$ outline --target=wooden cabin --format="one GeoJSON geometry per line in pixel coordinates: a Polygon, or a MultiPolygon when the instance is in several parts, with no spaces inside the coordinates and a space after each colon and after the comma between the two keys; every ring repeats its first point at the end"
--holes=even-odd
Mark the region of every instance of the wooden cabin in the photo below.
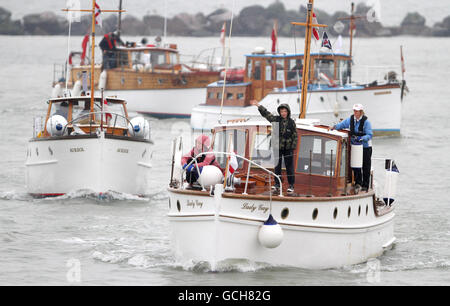
{"type": "MultiPolygon", "coordinates": [[[[352,182],[352,174],[350,166],[350,147],[348,143],[348,134],[344,132],[329,132],[324,126],[302,125],[297,125],[298,143],[294,153],[295,179],[295,195],[321,197],[346,195],[352,192],[347,185],[352,182]]],[[[273,153],[272,125],[264,123],[248,122],[243,124],[239,123],[216,127],[213,131],[213,151],[220,152],[227,152],[231,144],[238,155],[242,156],[273,172],[275,163],[273,153]]],[[[236,186],[235,194],[244,192],[247,174],[250,166],[249,179],[247,194],[262,194],[270,190],[270,185],[274,185],[274,176],[269,183],[269,174],[258,167],[238,158],[238,168],[234,176],[241,179],[241,184],[236,186]]],[[[226,168],[227,157],[220,155],[215,157],[222,169],[226,168]]],[[[283,168],[283,191],[288,187],[286,174],[283,168]]]]}
{"type": "MultiPolygon", "coordinates": [[[[303,54],[283,54],[261,53],[254,53],[250,55],[246,55],[246,60],[245,71],[241,82],[227,82],[225,90],[224,106],[249,106],[251,100],[262,100],[266,95],[275,90],[281,90],[288,87],[300,87],[304,65],[303,54]]],[[[346,84],[351,72],[351,57],[345,54],[315,53],[311,55],[311,63],[309,80],[310,84],[326,83],[318,76],[321,72],[337,84],[342,85],[346,84]]],[[[208,86],[207,90],[206,105],[220,105],[222,100],[223,82],[216,82],[208,86]]]]}
{"type": "MultiPolygon", "coordinates": [[[[180,63],[180,55],[175,44],[171,44],[167,48],[151,46],[118,47],[116,51],[109,51],[103,54],[103,61],[101,66],[97,65],[94,72],[94,84],[98,88],[100,74],[103,70],[107,70],[107,77],[105,90],[134,90],[157,89],[194,88],[202,88],[219,79],[219,72],[210,70],[201,70],[192,68],[180,63]]],[[[90,84],[90,66],[80,66],[71,67],[69,78],[69,84],[72,88],[77,81],[82,81],[84,72],[86,72],[87,83],[90,84]]]]}

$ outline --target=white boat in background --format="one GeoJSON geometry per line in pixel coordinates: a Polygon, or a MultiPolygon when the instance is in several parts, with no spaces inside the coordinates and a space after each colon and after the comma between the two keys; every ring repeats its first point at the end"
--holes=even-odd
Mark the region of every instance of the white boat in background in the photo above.
{"type": "MultiPolygon", "coordinates": [[[[401,55],[402,63],[402,80],[398,79],[401,66],[380,66],[360,67],[353,65],[352,46],[354,22],[356,18],[353,14],[354,8],[352,4],[352,13],[349,19],[351,23],[350,50],[349,55],[338,52],[334,53],[326,48],[321,48],[318,52],[309,54],[311,59],[308,80],[308,92],[306,114],[306,118],[320,119],[323,124],[332,125],[347,117],[355,103],[364,103],[365,111],[370,118],[375,136],[391,136],[400,134],[402,115],[402,100],[407,89],[404,77],[403,54],[401,55]]],[[[250,101],[255,99],[268,110],[274,112],[280,104],[288,104],[294,116],[300,116],[301,87],[305,65],[304,54],[272,53],[265,52],[264,48],[257,47],[253,53],[246,55],[245,71],[235,78],[227,78],[227,82],[217,81],[207,86],[207,96],[205,102],[194,107],[191,116],[191,127],[195,130],[209,130],[219,122],[241,118],[257,121],[260,115],[256,108],[251,106],[250,101]]]]}
{"type": "MultiPolygon", "coordinates": [[[[210,152],[199,153],[185,168],[195,165],[199,174],[200,189],[184,181],[184,170],[179,167],[175,172],[173,167],[169,189],[169,218],[173,251],[178,262],[209,262],[213,271],[227,260],[242,260],[309,269],[321,269],[334,268],[361,263],[380,255],[394,244],[395,194],[398,172],[394,162],[390,159],[381,159],[385,176],[372,168],[370,185],[367,191],[360,192],[354,181],[351,167],[362,167],[362,146],[350,145],[350,133],[346,131],[334,131],[314,120],[305,119],[305,112],[301,112],[300,118],[296,120],[297,146],[293,152],[295,181],[293,193],[285,193],[288,183],[273,173],[274,163],[273,149],[278,132],[266,121],[237,120],[215,126],[212,132],[212,147],[210,152]],[[211,165],[204,166],[200,172],[196,160],[206,154],[213,154],[221,169],[211,165]],[[275,180],[279,181],[280,191],[272,191],[275,180]],[[234,171],[227,170],[232,162],[234,171]]],[[[323,26],[312,24],[313,0],[309,0],[307,22],[300,24],[307,27],[305,38],[305,59],[308,63],[312,27],[323,26]]],[[[174,145],[173,160],[175,165],[182,163],[179,159],[181,138],[174,145]]],[[[306,110],[308,86],[302,86],[301,110],[306,110]]],[[[308,76],[301,81],[307,84],[308,76]]],[[[373,158],[374,163],[381,160],[373,158]]],[[[309,68],[307,64],[306,77],[309,68]]]]}

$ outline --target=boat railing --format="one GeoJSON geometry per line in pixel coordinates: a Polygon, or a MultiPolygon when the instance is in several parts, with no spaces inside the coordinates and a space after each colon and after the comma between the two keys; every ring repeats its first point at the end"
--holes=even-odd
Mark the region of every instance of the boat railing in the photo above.
{"type": "Polygon", "coordinates": [[[352,67],[352,79],[358,84],[376,84],[380,85],[389,84],[397,84],[401,82],[400,78],[401,74],[401,69],[400,65],[386,65],[382,66],[364,65],[356,65],[352,67]]]}
{"type": "MultiPolygon", "coordinates": [[[[181,182],[183,182],[183,175],[190,166],[194,163],[198,174],[200,174],[200,170],[198,166],[197,159],[202,156],[209,154],[229,156],[229,157],[234,156],[238,159],[241,159],[258,168],[269,174],[269,181],[271,176],[274,176],[278,181],[280,187],[279,192],[279,196],[283,198],[282,187],[282,182],[280,177],[273,172],[253,161],[237,154],[230,152],[211,151],[209,152],[203,152],[198,154],[194,157],[190,163],[188,163],[181,173],[181,182]]],[[[243,195],[247,195],[248,184],[250,175],[250,164],[248,167],[245,184],[243,195]]],[[[201,180],[199,180],[200,185],[202,186],[202,190],[205,191],[207,190],[201,180]]],[[[271,182],[269,187],[271,188],[271,182]]],[[[183,184],[180,185],[183,186],[183,184]]]]}
{"type": "MultiPolygon", "coordinates": [[[[63,133],[62,134],[64,135],[66,131],[69,126],[74,126],[76,122],[81,120],[84,119],[89,118],[89,134],[92,134],[93,131],[96,132],[98,127],[96,122],[90,119],[93,115],[102,115],[101,122],[103,122],[103,116],[111,115],[111,117],[114,116],[114,122],[113,126],[110,125],[113,120],[112,117],[109,121],[109,124],[105,126],[101,123],[101,127],[106,128],[112,128],[112,133],[114,133],[115,128],[116,130],[117,118],[119,117],[126,120],[128,129],[128,126],[132,126],[133,136],[135,136],[135,132],[133,126],[131,122],[127,117],[117,113],[104,111],[99,111],[95,112],[92,112],[84,114],[72,120],[65,125],[63,129],[63,133]],[[93,122],[94,124],[95,129],[93,129],[93,122]]],[[[120,128],[124,128],[123,126],[120,128]]]]}
{"type": "Polygon", "coordinates": [[[215,47],[217,48],[211,48],[205,49],[201,51],[196,55],[180,54],[180,61],[184,64],[193,69],[210,70],[217,71],[226,66],[227,61],[229,61],[229,65],[231,65],[231,59],[230,52],[229,48],[215,47]]]}

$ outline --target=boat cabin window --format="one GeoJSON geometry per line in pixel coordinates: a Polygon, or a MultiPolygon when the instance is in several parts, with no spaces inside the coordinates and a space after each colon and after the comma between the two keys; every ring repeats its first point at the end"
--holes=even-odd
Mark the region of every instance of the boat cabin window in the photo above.
{"type": "Polygon", "coordinates": [[[310,166],[311,168],[311,173],[317,175],[330,176],[330,171],[332,171],[331,175],[335,176],[335,172],[337,145],[337,141],[326,137],[313,135],[303,135],[300,140],[300,147],[298,157],[297,172],[308,174],[310,173],[310,166]],[[331,158],[333,158],[333,168],[330,169],[331,158]],[[310,158],[312,155],[312,161],[310,158]]]}
{"type": "MultiPolygon", "coordinates": [[[[215,134],[213,151],[224,152],[230,152],[234,151],[238,155],[245,157],[245,151],[247,139],[247,132],[243,130],[232,129],[228,129],[223,131],[217,132],[215,134]]],[[[216,158],[222,169],[226,168],[227,160],[227,156],[218,154],[217,153],[216,158]]],[[[244,160],[240,158],[237,158],[239,168],[242,168],[244,160]]]]}
{"type": "Polygon", "coordinates": [[[266,130],[260,130],[255,133],[251,155],[251,160],[261,166],[267,168],[273,168],[274,166],[273,154],[272,145],[272,140],[271,142],[272,137],[270,131],[266,130]]]}
{"type": "Polygon", "coordinates": [[[268,60],[266,61],[265,70],[265,80],[267,81],[271,81],[272,79],[272,74],[273,64],[272,60],[268,60]]]}
{"type": "MultiPolygon", "coordinates": [[[[90,112],[90,108],[91,100],[88,99],[84,100],[74,101],[73,103],[72,118],[75,119],[82,117],[84,117],[88,118],[87,116],[90,112]]],[[[99,103],[101,103],[96,101],[94,105],[94,112],[100,112],[101,110],[99,103]]]]}
{"type": "Polygon", "coordinates": [[[118,58],[119,63],[119,67],[124,67],[122,66],[128,67],[129,65],[129,63],[128,52],[124,51],[126,52],[118,52],[119,56],[119,60],[118,58]]]}
{"type": "Polygon", "coordinates": [[[255,61],[254,62],[254,68],[253,79],[256,80],[261,80],[261,76],[262,70],[261,72],[262,61],[258,60],[257,60],[255,61]]]}
{"type": "Polygon", "coordinates": [[[252,74],[252,61],[249,59],[247,59],[247,77],[250,78],[251,78],[252,74]]]}
{"type": "Polygon", "coordinates": [[[166,56],[164,51],[152,51],[151,54],[151,63],[153,67],[163,66],[168,63],[166,61],[166,56]]]}
{"type": "Polygon", "coordinates": [[[350,61],[346,60],[340,60],[338,66],[338,76],[340,83],[340,84],[344,85],[348,83],[349,82],[350,72],[350,61]]]}
{"type": "Polygon", "coordinates": [[[284,60],[277,60],[275,61],[276,69],[276,80],[283,81],[284,79],[284,60]]]}
{"type": "Polygon", "coordinates": [[[289,59],[288,62],[288,67],[287,80],[297,80],[297,73],[298,75],[298,79],[301,79],[302,77],[303,65],[303,60],[301,59],[289,59]]]}
{"type": "Polygon", "coordinates": [[[335,65],[334,60],[330,59],[317,59],[315,60],[315,64],[314,73],[315,79],[320,79],[319,76],[320,73],[324,73],[328,78],[332,79],[336,78],[334,77],[334,73],[335,65]]]}
{"type": "Polygon", "coordinates": [[[52,102],[51,111],[50,113],[52,117],[54,115],[59,115],[64,117],[66,120],[68,119],[69,105],[68,101],[63,101],[61,102],[52,102]]]}
{"type": "Polygon", "coordinates": [[[139,51],[137,52],[132,52],[132,59],[133,65],[145,65],[143,66],[150,64],[150,54],[143,51],[139,51]]]}

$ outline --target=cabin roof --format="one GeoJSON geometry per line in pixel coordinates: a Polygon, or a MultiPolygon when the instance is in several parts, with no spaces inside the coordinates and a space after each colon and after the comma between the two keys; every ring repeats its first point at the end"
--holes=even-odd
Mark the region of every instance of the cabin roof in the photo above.
{"type": "MultiPolygon", "coordinates": [[[[336,130],[328,131],[326,127],[320,126],[320,121],[315,119],[296,119],[296,125],[297,129],[308,130],[306,131],[316,132],[324,134],[345,138],[349,137],[347,133],[338,131],[336,130]]],[[[246,128],[252,126],[256,126],[269,127],[272,125],[267,121],[251,121],[241,122],[235,121],[237,122],[232,122],[225,124],[218,124],[214,126],[214,129],[219,128],[233,128],[242,127],[246,128]]]]}
{"type": "Polygon", "coordinates": [[[125,47],[121,46],[116,48],[121,51],[143,51],[147,50],[156,51],[166,51],[174,53],[178,53],[178,50],[170,48],[161,47],[151,46],[145,46],[129,47],[125,47]]]}
{"type": "MultiPolygon", "coordinates": [[[[227,81],[226,86],[227,87],[238,87],[251,85],[251,82],[244,82],[234,83],[227,81]]],[[[223,87],[223,80],[208,84],[207,87],[223,87]]]]}
{"type": "MultiPolygon", "coordinates": [[[[260,54],[256,53],[254,54],[248,54],[244,56],[248,57],[252,57],[269,58],[285,58],[298,57],[302,57],[305,55],[302,53],[268,53],[260,54]]],[[[346,57],[350,60],[352,58],[348,55],[343,53],[341,53],[322,52],[318,53],[311,53],[311,56],[339,56],[346,57]]]]}
{"type": "MultiPolygon", "coordinates": [[[[92,98],[89,96],[76,96],[72,97],[67,97],[55,98],[49,99],[49,101],[54,102],[59,102],[70,101],[75,100],[73,101],[85,100],[89,100],[92,98]]],[[[125,100],[112,97],[104,97],[104,99],[106,99],[110,102],[117,103],[121,103],[125,102],[125,100]]],[[[102,98],[100,96],[96,96],[95,95],[94,100],[99,101],[101,101],[102,98]]]]}

